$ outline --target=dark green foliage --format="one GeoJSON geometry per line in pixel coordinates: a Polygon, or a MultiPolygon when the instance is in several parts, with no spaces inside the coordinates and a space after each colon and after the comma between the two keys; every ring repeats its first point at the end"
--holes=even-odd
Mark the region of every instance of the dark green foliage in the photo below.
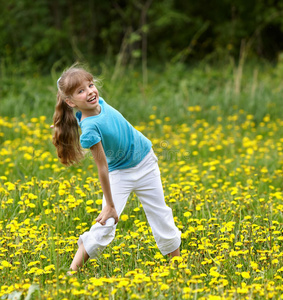
{"type": "Polygon", "coordinates": [[[199,61],[207,57],[211,59],[222,58],[224,54],[238,59],[241,45],[245,45],[246,51],[255,56],[259,56],[275,61],[283,48],[283,0],[211,0],[188,1],[178,0],[141,0],[107,1],[87,0],[83,1],[67,0],[0,0],[0,47],[1,67],[17,66],[17,72],[49,72],[51,67],[56,63],[67,65],[77,60],[95,63],[102,61],[115,61],[118,55],[118,63],[122,65],[128,64],[134,65],[140,61],[185,62],[199,61]]]}

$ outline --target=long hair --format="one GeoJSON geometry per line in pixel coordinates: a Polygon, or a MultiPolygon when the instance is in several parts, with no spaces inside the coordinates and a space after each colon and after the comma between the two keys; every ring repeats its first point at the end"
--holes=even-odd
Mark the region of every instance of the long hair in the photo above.
{"type": "Polygon", "coordinates": [[[65,100],[69,97],[70,99],[73,93],[83,80],[93,81],[94,80],[92,75],[84,69],[76,67],[71,67],[63,73],[57,83],[58,88],[57,101],[53,118],[54,129],[53,140],[52,140],[57,150],[57,154],[62,164],[66,165],[68,166],[79,162],[84,157],[84,153],[81,147],[79,138],[80,136],[78,123],[74,114],[73,108],[68,105],[65,100]]]}

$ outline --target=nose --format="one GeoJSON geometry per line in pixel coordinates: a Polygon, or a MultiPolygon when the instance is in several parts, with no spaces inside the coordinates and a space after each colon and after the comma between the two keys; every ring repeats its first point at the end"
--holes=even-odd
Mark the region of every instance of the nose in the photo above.
{"type": "Polygon", "coordinates": [[[88,87],[88,93],[91,94],[94,92],[92,88],[88,87]]]}

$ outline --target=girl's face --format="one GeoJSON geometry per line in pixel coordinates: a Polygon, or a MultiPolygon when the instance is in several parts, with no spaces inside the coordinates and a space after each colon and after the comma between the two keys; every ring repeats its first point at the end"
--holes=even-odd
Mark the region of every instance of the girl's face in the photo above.
{"type": "Polygon", "coordinates": [[[82,113],[82,114],[87,116],[92,115],[96,115],[100,113],[99,98],[99,94],[97,89],[92,81],[91,81],[86,80],[82,81],[80,85],[76,88],[71,97],[67,98],[66,101],[68,105],[74,108],[78,108],[82,113]]]}

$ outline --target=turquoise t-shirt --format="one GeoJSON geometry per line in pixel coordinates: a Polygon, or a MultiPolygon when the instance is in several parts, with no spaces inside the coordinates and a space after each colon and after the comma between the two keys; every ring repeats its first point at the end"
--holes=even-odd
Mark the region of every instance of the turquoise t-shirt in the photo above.
{"type": "Polygon", "coordinates": [[[101,98],[99,98],[99,102],[101,109],[100,114],[86,118],[81,121],[81,116],[82,114],[79,110],[76,114],[76,117],[81,128],[82,132],[80,139],[81,144],[83,148],[89,148],[101,141],[107,159],[109,172],[119,169],[124,169],[133,167],[143,160],[143,159],[149,152],[152,146],[151,141],[145,137],[142,133],[135,129],[119,112],[109,105],[101,98]]]}

